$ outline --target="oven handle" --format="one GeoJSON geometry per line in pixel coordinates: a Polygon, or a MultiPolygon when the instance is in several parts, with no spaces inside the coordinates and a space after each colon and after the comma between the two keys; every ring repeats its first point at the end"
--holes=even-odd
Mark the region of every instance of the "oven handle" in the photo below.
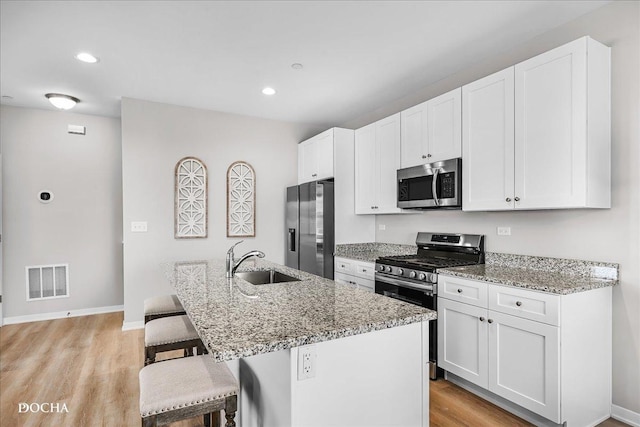
{"type": "Polygon", "coordinates": [[[435,287],[432,285],[428,285],[416,284],[381,275],[377,273],[375,275],[375,280],[380,282],[407,288],[418,290],[430,295],[435,294],[435,287]]]}
{"type": "Polygon", "coordinates": [[[416,305],[421,305],[420,303],[416,301],[409,298],[407,298],[396,293],[391,292],[387,291],[384,291],[383,295],[409,303],[416,305]]]}

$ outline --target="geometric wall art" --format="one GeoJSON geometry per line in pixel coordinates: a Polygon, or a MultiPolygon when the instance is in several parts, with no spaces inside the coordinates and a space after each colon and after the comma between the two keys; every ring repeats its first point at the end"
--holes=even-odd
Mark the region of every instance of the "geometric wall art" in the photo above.
{"type": "Polygon", "coordinates": [[[185,157],[176,164],[175,171],[175,210],[174,236],[176,239],[193,238],[206,238],[208,229],[208,208],[207,204],[208,186],[207,168],[202,161],[194,157],[185,157]]]}
{"type": "Polygon", "coordinates": [[[227,237],[255,237],[255,198],[256,178],[254,170],[247,162],[237,161],[230,165],[227,172],[227,237]]]}

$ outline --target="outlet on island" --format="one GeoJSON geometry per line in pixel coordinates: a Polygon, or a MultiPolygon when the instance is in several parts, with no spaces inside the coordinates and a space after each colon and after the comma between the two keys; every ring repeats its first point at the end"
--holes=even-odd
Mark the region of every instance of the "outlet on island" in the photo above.
{"type": "Polygon", "coordinates": [[[298,380],[303,380],[315,377],[316,367],[316,352],[315,345],[308,345],[299,347],[298,352],[298,380]]]}

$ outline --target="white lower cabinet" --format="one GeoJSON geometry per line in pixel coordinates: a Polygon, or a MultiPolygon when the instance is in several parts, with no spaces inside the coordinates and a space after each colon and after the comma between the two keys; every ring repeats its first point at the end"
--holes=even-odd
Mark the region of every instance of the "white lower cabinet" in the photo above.
{"type": "Polygon", "coordinates": [[[565,295],[551,294],[448,276],[440,274],[438,284],[438,365],[446,371],[557,424],[567,422],[567,426],[595,424],[610,411],[611,329],[611,287],[565,295]]]}
{"type": "Polygon", "coordinates": [[[334,260],[334,280],[335,282],[347,285],[371,292],[375,292],[375,282],[374,278],[375,268],[375,264],[364,261],[359,261],[346,258],[336,257],[334,260]]]}

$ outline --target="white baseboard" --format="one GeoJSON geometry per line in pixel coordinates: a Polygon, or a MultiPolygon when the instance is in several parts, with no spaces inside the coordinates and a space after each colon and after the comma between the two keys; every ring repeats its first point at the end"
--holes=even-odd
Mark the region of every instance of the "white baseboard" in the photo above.
{"type": "Polygon", "coordinates": [[[625,423],[631,426],[636,427],[640,427],[640,414],[619,406],[612,404],[611,409],[611,417],[617,420],[625,423]]]}
{"type": "Polygon", "coordinates": [[[123,322],[122,331],[126,331],[139,329],[143,329],[144,327],[144,321],[136,321],[132,322],[123,322]]]}
{"type": "Polygon", "coordinates": [[[84,316],[98,314],[117,312],[124,311],[124,306],[121,305],[114,306],[98,307],[85,309],[71,310],[58,312],[42,313],[20,316],[6,317],[2,320],[4,325],[15,324],[39,321],[58,319],[62,318],[84,316]]]}

